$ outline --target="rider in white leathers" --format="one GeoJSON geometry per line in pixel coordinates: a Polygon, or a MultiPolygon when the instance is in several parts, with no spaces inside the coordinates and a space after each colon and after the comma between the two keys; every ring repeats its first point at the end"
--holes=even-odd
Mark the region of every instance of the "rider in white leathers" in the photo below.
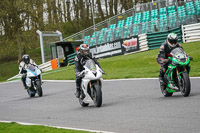
{"type": "Polygon", "coordinates": [[[22,76],[21,80],[22,80],[24,87],[26,90],[28,88],[25,81],[26,80],[26,76],[27,72],[26,69],[30,63],[31,64],[36,65],[36,63],[31,59],[30,58],[28,54],[24,54],[26,55],[23,55],[22,60],[19,65],[19,74],[23,75],[22,76]]]}

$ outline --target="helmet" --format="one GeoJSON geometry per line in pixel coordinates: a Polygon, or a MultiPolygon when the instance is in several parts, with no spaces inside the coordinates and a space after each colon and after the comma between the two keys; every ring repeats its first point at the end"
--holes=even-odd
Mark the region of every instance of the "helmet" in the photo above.
{"type": "Polygon", "coordinates": [[[175,47],[177,44],[178,38],[177,34],[173,33],[169,33],[171,34],[168,34],[167,38],[167,42],[170,48],[173,47],[175,47]]]}
{"type": "Polygon", "coordinates": [[[88,56],[90,52],[89,47],[87,44],[81,44],[80,47],[80,54],[83,56],[88,56]]]}
{"type": "Polygon", "coordinates": [[[22,60],[23,60],[25,64],[29,64],[30,62],[30,58],[28,54],[24,54],[26,55],[23,55],[22,60]]]}

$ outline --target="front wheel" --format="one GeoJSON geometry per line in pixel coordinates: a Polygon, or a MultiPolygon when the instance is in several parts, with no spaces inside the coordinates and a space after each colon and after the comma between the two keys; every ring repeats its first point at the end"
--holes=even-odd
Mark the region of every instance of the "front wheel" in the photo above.
{"type": "Polygon", "coordinates": [[[191,88],[189,76],[187,72],[184,72],[182,75],[182,80],[181,78],[182,84],[181,94],[185,97],[189,96],[191,88]]]}
{"type": "Polygon", "coordinates": [[[36,82],[36,90],[38,94],[39,98],[40,97],[43,95],[42,86],[41,88],[41,83],[38,79],[36,82]]]}
{"type": "Polygon", "coordinates": [[[102,93],[100,85],[94,85],[94,89],[93,100],[96,107],[100,107],[102,103],[102,93]]]}
{"type": "Polygon", "coordinates": [[[173,93],[169,93],[166,88],[166,85],[162,84],[163,85],[160,84],[162,94],[166,97],[169,97],[173,95],[173,93]]]}

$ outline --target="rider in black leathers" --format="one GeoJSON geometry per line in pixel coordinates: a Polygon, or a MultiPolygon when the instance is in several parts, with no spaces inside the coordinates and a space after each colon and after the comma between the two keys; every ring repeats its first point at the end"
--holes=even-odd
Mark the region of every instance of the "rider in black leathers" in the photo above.
{"type": "Polygon", "coordinates": [[[81,44],[79,49],[79,53],[78,51],[76,58],[75,56],[75,68],[76,84],[76,92],[75,94],[78,99],[80,96],[81,91],[80,88],[82,80],[82,76],[84,76],[79,74],[85,69],[83,67],[87,59],[91,59],[94,60],[94,61],[101,69],[103,73],[104,73],[104,72],[101,67],[99,63],[95,58],[90,52],[89,47],[87,44],[81,44]]]}
{"type": "MultiPolygon", "coordinates": [[[[164,83],[163,79],[165,71],[167,70],[168,66],[171,61],[168,57],[171,51],[176,48],[179,47],[181,47],[183,49],[181,45],[177,43],[178,39],[178,38],[177,34],[173,33],[170,33],[167,37],[166,41],[160,46],[160,50],[157,57],[157,62],[161,67],[159,77],[160,82],[163,83],[164,83]]],[[[176,90],[177,89],[178,89],[173,82],[169,78],[169,87],[170,87],[176,90]]],[[[167,72],[169,73],[172,71],[167,72]]]]}

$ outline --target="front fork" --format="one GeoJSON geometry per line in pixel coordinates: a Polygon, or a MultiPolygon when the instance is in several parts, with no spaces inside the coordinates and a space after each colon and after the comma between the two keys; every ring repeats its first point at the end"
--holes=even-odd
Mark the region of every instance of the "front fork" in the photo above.
{"type": "Polygon", "coordinates": [[[166,73],[167,73],[167,79],[168,83],[170,83],[174,81],[173,78],[173,73],[174,69],[177,69],[176,66],[174,66],[170,65],[169,67],[168,65],[168,69],[166,73]]]}
{"type": "MultiPolygon", "coordinates": [[[[89,85],[91,93],[91,97],[94,97],[94,88],[92,87],[94,87],[90,81],[89,84],[89,85]]],[[[99,85],[101,85],[101,84],[100,80],[98,80],[95,82],[99,85]]]]}
{"type": "MultiPolygon", "coordinates": [[[[35,90],[36,92],[37,89],[36,84],[36,80],[34,80],[32,81],[33,87],[35,90]]],[[[37,78],[37,80],[38,80],[38,79],[37,78]]]]}
{"type": "Polygon", "coordinates": [[[41,76],[40,74],[40,77],[36,78],[38,79],[32,80],[32,84],[34,89],[37,90],[36,83],[36,81],[40,81],[40,82],[42,86],[41,76]]]}
{"type": "MultiPolygon", "coordinates": [[[[181,78],[182,78],[180,74],[182,74],[182,72],[180,72],[179,73],[178,68],[176,68],[176,72],[178,80],[178,82],[180,89],[182,89],[182,85],[181,78]]],[[[186,69],[184,71],[187,69],[183,68],[186,69]]]]}
{"type": "Polygon", "coordinates": [[[184,72],[187,72],[189,75],[190,67],[191,66],[185,67],[187,66],[183,66],[183,71],[179,72],[177,68],[176,70],[178,78],[178,81],[180,89],[182,89],[183,83],[182,85],[181,79],[182,81],[182,76],[180,75],[184,72]]]}

